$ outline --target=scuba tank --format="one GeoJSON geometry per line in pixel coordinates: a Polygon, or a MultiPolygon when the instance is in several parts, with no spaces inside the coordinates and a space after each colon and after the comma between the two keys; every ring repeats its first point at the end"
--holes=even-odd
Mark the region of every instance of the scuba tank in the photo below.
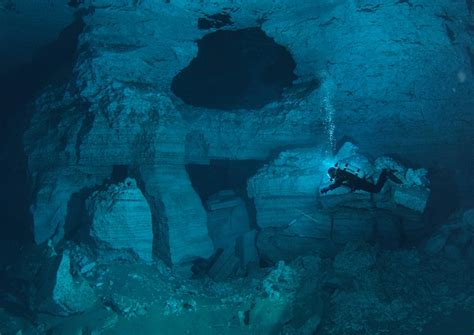
{"type": "Polygon", "coordinates": [[[359,174],[360,172],[361,174],[361,170],[360,168],[350,164],[351,163],[346,163],[336,162],[335,164],[335,168],[341,170],[346,171],[350,173],[360,177],[359,174]]]}
{"type": "Polygon", "coordinates": [[[367,159],[362,157],[358,155],[353,155],[355,156],[348,157],[335,163],[334,167],[337,170],[345,171],[358,177],[364,179],[370,176],[373,172],[367,159]]]}

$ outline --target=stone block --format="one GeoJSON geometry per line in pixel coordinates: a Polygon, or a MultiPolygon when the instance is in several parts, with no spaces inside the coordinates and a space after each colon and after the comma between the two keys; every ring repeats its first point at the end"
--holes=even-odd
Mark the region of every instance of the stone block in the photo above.
{"type": "Polygon", "coordinates": [[[115,185],[110,185],[106,190],[95,192],[86,202],[87,209],[91,218],[90,234],[97,241],[105,242],[115,249],[130,249],[137,253],[140,258],[149,263],[152,259],[152,251],[153,239],[151,210],[144,196],[136,184],[136,180],[128,178],[122,183],[115,185]]]}
{"type": "Polygon", "coordinates": [[[220,192],[210,197],[206,204],[208,209],[207,220],[207,225],[210,237],[213,242],[215,250],[222,248],[224,249],[234,244],[237,238],[250,230],[248,214],[244,201],[233,192],[226,191],[224,192],[220,192]]]}
{"type": "Polygon", "coordinates": [[[213,244],[208,232],[207,223],[207,214],[198,195],[193,188],[188,175],[183,165],[178,164],[163,164],[156,166],[146,166],[140,167],[140,172],[145,185],[147,194],[157,217],[157,224],[154,228],[155,247],[159,257],[169,264],[175,266],[188,265],[197,259],[210,257],[214,251],[213,244]]]}
{"type": "Polygon", "coordinates": [[[247,265],[250,263],[258,263],[259,258],[258,253],[256,246],[256,239],[257,233],[256,229],[246,233],[241,236],[237,239],[236,246],[236,254],[240,261],[240,265],[242,269],[246,269],[247,265]]]}
{"type": "Polygon", "coordinates": [[[330,238],[331,230],[330,218],[329,221],[322,221],[319,223],[309,220],[293,223],[290,227],[270,228],[266,228],[259,231],[257,237],[257,247],[260,259],[271,263],[275,263],[281,260],[288,262],[293,260],[302,255],[318,255],[322,253],[331,252],[332,243],[330,238]]]}
{"type": "Polygon", "coordinates": [[[426,207],[430,194],[430,190],[423,187],[397,187],[393,194],[394,201],[399,205],[410,209],[415,211],[419,213],[423,213],[426,207]]]}
{"type": "Polygon", "coordinates": [[[240,263],[239,259],[235,256],[235,245],[234,245],[223,250],[221,249],[219,250],[214,262],[208,271],[208,275],[212,278],[217,281],[222,281],[232,277],[236,273],[239,268],[240,263]]]}
{"type": "Polygon", "coordinates": [[[90,308],[95,304],[97,300],[94,292],[87,282],[81,277],[77,275],[73,276],[71,272],[71,260],[68,252],[65,252],[61,255],[46,261],[41,271],[38,293],[35,298],[35,303],[33,307],[40,312],[63,316],[67,316],[83,312],[90,308]]]}

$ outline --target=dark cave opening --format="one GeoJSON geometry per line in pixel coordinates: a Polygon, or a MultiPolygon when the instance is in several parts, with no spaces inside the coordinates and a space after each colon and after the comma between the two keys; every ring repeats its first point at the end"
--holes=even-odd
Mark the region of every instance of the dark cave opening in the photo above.
{"type": "Polygon", "coordinates": [[[122,182],[129,176],[129,166],[127,165],[114,165],[113,168],[111,178],[111,183],[115,183],[114,184],[122,182]]]}
{"type": "Polygon", "coordinates": [[[274,41],[259,28],[249,28],[240,30],[224,30],[210,33],[197,42],[199,48],[197,57],[173,79],[171,87],[172,92],[186,103],[196,107],[202,107],[225,110],[240,109],[258,109],[271,102],[281,99],[284,90],[290,87],[296,78],[294,72],[296,64],[288,50],[274,41]]]}
{"type": "Polygon", "coordinates": [[[247,182],[249,178],[256,174],[257,170],[263,166],[263,162],[256,160],[212,160],[209,165],[190,164],[186,165],[186,169],[191,181],[193,188],[200,197],[203,205],[210,196],[222,190],[233,190],[245,203],[249,217],[249,221],[252,228],[257,228],[256,219],[256,210],[253,200],[248,197],[247,190],[247,182]]]}

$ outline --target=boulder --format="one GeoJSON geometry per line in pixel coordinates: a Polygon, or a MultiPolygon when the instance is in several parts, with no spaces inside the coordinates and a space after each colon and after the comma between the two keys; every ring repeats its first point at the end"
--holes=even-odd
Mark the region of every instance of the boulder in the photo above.
{"type": "Polygon", "coordinates": [[[151,211],[146,199],[138,187],[134,179],[128,178],[122,183],[114,185],[110,185],[107,189],[95,192],[86,200],[86,206],[91,219],[90,232],[91,237],[97,241],[104,242],[114,249],[131,249],[143,260],[149,262],[152,260],[152,250],[153,240],[151,211]]]}
{"type": "Polygon", "coordinates": [[[261,294],[257,294],[254,303],[249,311],[248,321],[251,333],[260,334],[313,334],[317,329],[321,320],[323,304],[320,295],[320,289],[318,279],[319,259],[315,257],[305,257],[289,265],[279,261],[263,280],[261,286],[261,294]]]}
{"type": "Polygon", "coordinates": [[[240,236],[237,240],[236,245],[236,249],[235,247],[237,257],[240,259],[240,265],[241,269],[246,270],[249,265],[254,264],[258,264],[259,259],[258,252],[256,246],[256,240],[257,232],[256,230],[252,230],[240,236]]]}
{"type": "Polygon", "coordinates": [[[234,243],[238,237],[250,230],[248,214],[244,201],[240,198],[232,191],[222,191],[211,196],[207,201],[208,216],[207,224],[209,235],[213,242],[215,249],[221,248],[225,248],[234,243]]]}
{"type": "Polygon", "coordinates": [[[318,253],[332,243],[363,242],[374,238],[382,242],[384,246],[394,247],[400,244],[402,236],[413,241],[423,236],[426,232],[425,224],[421,219],[430,194],[425,169],[416,170],[408,169],[390,157],[380,157],[373,163],[351,143],[345,143],[336,155],[332,156],[317,148],[307,149],[295,149],[282,152],[276,160],[262,168],[248,182],[248,194],[254,198],[257,212],[257,224],[262,228],[257,239],[257,245],[261,256],[272,263],[280,259],[289,260],[299,255],[318,253]],[[343,186],[323,194],[319,194],[320,189],[332,183],[327,174],[327,168],[337,165],[357,170],[357,174],[375,183],[383,169],[392,169],[397,177],[404,183],[400,185],[388,180],[380,192],[375,194],[359,190],[351,192],[349,188],[343,186]]]}
{"type": "Polygon", "coordinates": [[[288,261],[299,255],[319,250],[330,239],[331,219],[326,213],[315,210],[317,205],[317,188],[326,171],[328,163],[324,161],[325,157],[324,151],[318,148],[289,150],[282,152],[276,160],[262,168],[248,182],[248,192],[250,197],[254,198],[258,225],[261,229],[257,237],[257,246],[260,256],[266,261],[272,263],[282,260],[288,261]]]}
{"type": "Polygon", "coordinates": [[[214,261],[208,271],[208,275],[216,281],[220,281],[228,279],[235,275],[239,267],[240,263],[239,259],[235,255],[235,246],[233,246],[223,249],[218,250],[218,251],[214,258],[214,261]]]}
{"type": "Polygon", "coordinates": [[[290,261],[301,255],[306,255],[326,253],[332,251],[331,230],[331,218],[327,215],[310,213],[312,214],[305,214],[311,217],[304,217],[295,220],[292,224],[286,227],[281,227],[265,228],[259,231],[257,238],[257,246],[260,258],[266,262],[273,263],[277,263],[279,260],[290,261]]]}
{"type": "Polygon", "coordinates": [[[399,205],[420,213],[420,214],[424,212],[427,204],[430,193],[429,189],[419,186],[405,187],[407,186],[402,186],[396,188],[393,194],[393,198],[395,203],[399,205]]]}
{"type": "Polygon", "coordinates": [[[253,230],[238,237],[235,242],[234,242],[224,249],[219,248],[211,261],[211,263],[207,273],[210,277],[217,281],[225,280],[233,277],[237,275],[244,275],[248,273],[248,270],[258,266],[259,258],[256,246],[256,231],[253,230]]]}
{"type": "Polygon", "coordinates": [[[444,247],[446,243],[449,236],[448,234],[444,233],[439,233],[429,239],[426,244],[424,249],[426,253],[431,254],[429,255],[434,255],[440,252],[444,247]]]}
{"type": "Polygon", "coordinates": [[[474,249],[474,231],[473,227],[474,221],[474,210],[470,209],[463,212],[457,212],[450,216],[447,223],[441,226],[434,232],[433,236],[426,241],[423,249],[425,253],[432,256],[444,252],[444,255],[452,259],[461,259],[463,256],[472,257],[472,249],[474,249]]]}
{"type": "Polygon", "coordinates": [[[33,308],[39,312],[54,314],[54,315],[67,316],[83,312],[92,307],[96,303],[97,299],[93,290],[85,280],[79,275],[73,275],[71,269],[71,259],[67,251],[61,255],[47,261],[41,271],[39,286],[33,308]]]}
{"type": "MultiPolygon", "coordinates": [[[[140,167],[140,173],[145,186],[149,202],[157,221],[153,231],[155,239],[156,254],[169,265],[181,268],[184,272],[188,272],[191,263],[198,259],[210,257],[214,251],[213,244],[208,232],[207,223],[207,214],[201,200],[194,189],[184,166],[177,164],[161,164],[157,166],[144,165],[140,167]]],[[[162,157],[171,157],[166,154],[162,157]]]]}

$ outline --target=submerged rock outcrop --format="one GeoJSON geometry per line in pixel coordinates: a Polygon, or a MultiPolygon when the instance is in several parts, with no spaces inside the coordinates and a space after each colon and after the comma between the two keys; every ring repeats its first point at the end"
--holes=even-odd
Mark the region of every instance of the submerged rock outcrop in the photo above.
{"type": "Polygon", "coordinates": [[[91,219],[90,230],[90,234],[92,238],[98,241],[107,243],[110,247],[120,249],[130,249],[137,253],[142,260],[151,262],[153,254],[153,240],[151,210],[145,198],[141,192],[137,187],[135,180],[128,178],[124,182],[117,185],[112,185],[103,191],[95,191],[86,201],[87,210],[91,219]]]}
{"type": "Polygon", "coordinates": [[[39,287],[32,308],[40,312],[64,316],[81,313],[93,307],[97,300],[95,293],[86,280],[80,275],[73,276],[72,271],[71,259],[68,251],[50,260],[43,266],[40,272],[41,276],[39,282],[39,287]]]}
{"type": "Polygon", "coordinates": [[[250,231],[249,218],[245,204],[242,199],[237,196],[232,190],[226,190],[211,196],[207,201],[206,205],[208,212],[208,219],[207,224],[210,236],[212,240],[215,249],[231,247],[235,245],[237,238],[250,231]]]}
{"type": "Polygon", "coordinates": [[[255,266],[258,262],[258,254],[255,245],[256,231],[250,229],[249,217],[244,201],[231,190],[224,190],[210,196],[206,203],[206,207],[208,211],[208,219],[207,226],[216,252],[205,269],[206,273],[212,278],[219,281],[246,274],[249,266],[255,266]]]}
{"type": "MultiPolygon", "coordinates": [[[[472,1],[406,1],[300,0],[229,1],[175,0],[168,1],[88,0],[81,3],[83,26],[72,72],[45,87],[32,104],[32,116],[23,137],[32,191],[30,204],[35,245],[18,264],[0,269],[14,289],[0,291],[7,303],[0,306],[0,332],[42,334],[149,333],[176,334],[338,334],[407,334],[427,326],[436,316],[474,309],[471,265],[474,260],[472,210],[456,214],[447,222],[426,217],[433,196],[445,192],[429,184],[427,168],[449,168],[454,182],[468,184],[474,158],[472,140],[474,79],[472,1]],[[215,109],[191,106],[174,94],[173,85],[200,52],[201,42],[220,30],[246,31],[237,52],[245,56],[236,72],[250,74],[241,86],[216,67],[212,76],[202,76],[192,84],[219,88],[221,82],[243,89],[236,97],[247,101],[211,101],[215,109]],[[203,195],[193,187],[186,167],[194,164],[211,165],[215,161],[253,160],[265,164],[244,186],[226,185],[203,195]],[[403,184],[388,183],[376,194],[339,188],[320,195],[321,188],[330,183],[325,171],[335,164],[353,164],[372,183],[388,168],[403,184]],[[269,43],[267,50],[283,50],[290,66],[283,79],[274,70],[281,65],[279,57],[259,57],[255,44],[269,43]]],[[[179,91],[187,95],[186,81],[179,91]]],[[[220,47],[212,43],[208,51],[220,47]]],[[[236,36],[220,33],[211,36],[236,36]]]]}
{"type": "MultiPolygon", "coordinates": [[[[62,87],[49,87],[36,101],[34,114],[24,138],[29,170],[35,188],[32,207],[35,241],[40,243],[52,238],[56,243],[68,233],[68,216],[78,205],[70,199],[104,183],[110,176],[114,166],[127,165],[136,170],[151,208],[158,256],[170,264],[184,263],[212,254],[212,245],[206,230],[206,214],[190,184],[184,165],[188,163],[205,163],[212,159],[265,159],[283,147],[320,144],[331,150],[340,137],[349,136],[356,138],[364,150],[377,154],[392,152],[422,163],[428,163],[428,157],[455,165],[457,155],[469,156],[469,148],[457,146],[471,136],[464,124],[472,124],[472,102],[465,98],[473,89],[470,60],[465,50],[474,37],[457,21],[445,21],[450,17],[466,18],[465,4],[442,2],[411,6],[403,2],[391,5],[341,1],[321,2],[304,1],[297,7],[290,1],[267,1],[232,4],[228,19],[232,24],[221,29],[244,29],[259,26],[263,32],[290,52],[296,64],[297,81],[283,92],[283,97],[256,110],[214,110],[188,106],[173,95],[170,88],[174,77],[197,55],[198,49],[194,41],[204,37],[209,31],[199,29],[199,19],[220,13],[229,4],[224,0],[205,5],[199,1],[121,2],[103,0],[87,3],[93,10],[83,16],[85,28],[79,39],[79,51],[72,77],[62,87]],[[448,34],[442,25],[447,25],[454,35],[448,34]]],[[[400,189],[395,197],[407,205],[421,196],[400,189]]]]}
{"type": "Polygon", "coordinates": [[[473,258],[474,254],[474,209],[456,213],[451,216],[447,224],[443,225],[437,229],[431,238],[426,243],[423,250],[428,254],[434,256],[438,255],[442,253],[448,258],[454,259],[467,258],[473,258]]]}
{"type": "Polygon", "coordinates": [[[379,157],[374,163],[358,152],[358,148],[350,143],[346,143],[335,156],[328,156],[322,149],[297,149],[281,153],[277,159],[263,168],[249,180],[248,189],[249,195],[254,198],[257,212],[257,223],[262,228],[258,237],[258,244],[261,255],[268,260],[275,261],[282,259],[290,260],[299,255],[307,253],[318,253],[330,250],[330,245],[358,241],[378,241],[388,245],[398,245],[405,240],[421,238],[429,229],[422,218],[430,193],[429,182],[426,176],[427,171],[422,169],[417,170],[409,169],[387,157],[379,157]],[[330,183],[325,171],[336,163],[343,165],[345,161],[359,168],[361,176],[375,184],[383,168],[394,169],[402,184],[400,185],[387,181],[379,194],[360,190],[353,192],[344,186],[320,195],[319,190],[330,183]]]}
{"type": "MultiPolygon", "coordinates": [[[[65,244],[62,250],[44,246],[25,252],[22,267],[36,270],[29,272],[29,277],[16,278],[11,282],[32,281],[44,277],[43,285],[35,285],[27,290],[34,292],[40,311],[34,318],[14,315],[10,309],[0,309],[0,331],[7,334],[20,332],[32,334],[56,333],[60,334],[96,332],[112,333],[135,332],[150,334],[159,329],[161,334],[187,333],[206,334],[311,334],[317,333],[349,335],[357,333],[378,334],[410,334],[433,328],[447,333],[455,328],[463,332],[470,330],[474,305],[473,272],[465,270],[473,263],[472,222],[472,210],[466,210],[455,215],[434,233],[433,238],[449,230],[449,235],[442,249],[433,254],[429,241],[425,247],[388,249],[379,245],[353,241],[335,249],[332,255],[296,257],[292,262],[279,261],[273,266],[256,269],[252,276],[241,278],[231,278],[223,282],[215,282],[204,278],[190,280],[179,277],[162,263],[148,264],[122,259],[118,262],[106,257],[97,258],[91,263],[93,255],[86,245],[65,244]],[[456,254],[450,251],[451,246],[460,247],[461,253],[456,254]],[[458,234],[467,229],[471,234],[458,234]],[[446,325],[438,322],[447,318],[446,325]]],[[[27,274],[15,268],[14,275],[27,274]]]]}

